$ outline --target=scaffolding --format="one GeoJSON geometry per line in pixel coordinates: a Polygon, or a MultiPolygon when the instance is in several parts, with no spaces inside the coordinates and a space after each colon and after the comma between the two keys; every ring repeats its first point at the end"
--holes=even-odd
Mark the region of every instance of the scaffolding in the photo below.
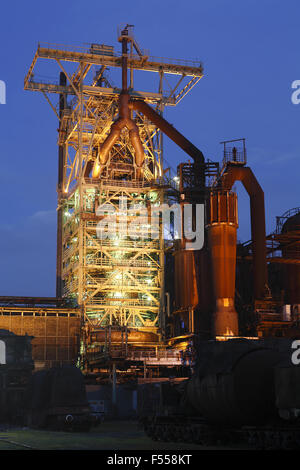
{"type": "Polygon", "coordinates": [[[118,207],[120,199],[126,200],[129,212],[131,207],[144,204],[149,200],[155,198],[158,202],[162,197],[162,191],[146,184],[134,186],[134,182],[119,186],[112,181],[102,180],[96,184],[84,182],[81,186],[83,197],[83,206],[80,213],[79,194],[78,187],[64,204],[63,241],[63,263],[62,276],[64,280],[64,296],[75,299],[79,304],[84,306],[85,319],[93,328],[106,327],[110,325],[146,328],[156,332],[159,324],[161,292],[163,281],[163,268],[164,248],[161,234],[154,240],[150,239],[148,216],[143,217],[138,213],[127,217],[129,223],[134,225],[137,218],[141,229],[138,238],[132,239],[127,233],[127,227],[119,219],[117,231],[112,238],[101,239],[97,235],[97,227],[99,223],[99,217],[95,216],[95,205],[100,209],[109,203],[112,208],[118,207]]]}
{"type": "MultiPolygon", "coordinates": [[[[59,121],[58,138],[59,159],[58,172],[57,297],[65,297],[80,308],[86,334],[83,338],[91,338],[90,332],[100,332],[96,337],[96,346],[103,345],[107,328],[127,328],[140,333],[140,345],[158,343],[162,334],[164,311],[164,240],[162,231],[159,227],[156,238],[149,234],[149,205],[160,205],[164,200],[167,185],[163,162],[162,132],[139,111],[130,109],[130,121],[137,127],[144,154],[142,172],[136,161],[136,148],[129,129],[122,128],[99,175],[94,170],[99,158],[103,144],[107,139],[120,111],[120,96],[123,90],[113,85],[108,69],[122,69],[122,81],[125,59],[130,73],[128,92],[130,99],[141,99],[155,107],[156,111],[162,114],[165,106],[174,106],[196,85],[203,75],[203,69],[200,61],[188,61],[154,58],[140,48],[134,38],[132,27],[128,25],[119,32],[119,43],[126,37],[129,52],[116,53],[113,46],[101,44],[92,44],[82,47],[73,47],[48,44],[39,44],[24,82],[24,89],[42,92],[59,121]],[[115,210],[124,198],[130,213],[127,219],[133,227],[138,218],[139,231],[137,237],[129,236],[120,213],[117,218],[118,226],[115,236],[105,239],[99,238],[97,228],[102,219],[98,213],[108,205],[115,210]],[[150,72],[157,77],[156,91],[139,91],[134,89],[134,75],[136,71],[150,72]],[[39,66],[48,73],[53,70],[53,63],[60,73],[59,82],[40,76],[39,66]],[[58,103],[54,104],[51,98],[54,94],[58,94],[58,103]]],[[[86,351],[95,344],[82,344],[82,351],[86,351]]]]}

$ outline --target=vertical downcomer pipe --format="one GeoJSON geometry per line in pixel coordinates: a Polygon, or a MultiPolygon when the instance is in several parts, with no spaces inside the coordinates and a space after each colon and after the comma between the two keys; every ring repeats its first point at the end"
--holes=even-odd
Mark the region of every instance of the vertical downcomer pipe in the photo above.
{"type": "Polygon", "coordinates": [[[251,227],[251,232],[253,248],[253,262],[254,284],[254,298],[257,300],[264,299],[268,283],[267,265],[266,256],[266,238],[265,217],[264,192],[256,179],[252,171],[249,167],[236,167],[230,166],[226,171],[226,172],[222,178],[222,187],[227,190],[231,189],[235,181],[241,181],[247,192],[250,197],[251,227]]]}

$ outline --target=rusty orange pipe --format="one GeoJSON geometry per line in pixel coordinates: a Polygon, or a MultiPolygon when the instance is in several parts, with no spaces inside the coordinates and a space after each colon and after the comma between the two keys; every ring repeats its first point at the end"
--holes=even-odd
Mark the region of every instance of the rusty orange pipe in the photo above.
{"type": "Polygon", "coordinates": [[[99,161],[100,165],[96,163],[94,166],[92,177],[97,178],[101,174],[101,170],[103,169],[107,162],[110,150],[119,138],[121,130],[125,127],[129,130],[129,134],[132,145],[135,151],[135,161],[138,168],[140,171],[144,161],[144,149],[139,134],[138,126],[136,124],[129,116],[128,101],[128,94],[121,94],[119,101],[119,117],[111,127],[111,131],[101,146],[99,154],[99,161]]]}
{"type": "Polygon", "coordinates": [[[129,102],[129,108],[142,112],[146,117],[162,131],[181,148],[189,155],[193,158],[195,164],[204,165],[205,161],[203,154],[200,150],[196,147],[177,130],[166,120],[144,101],[140,100],[134,100],[129,102]]]}
{"type": "Polygon", "coordinates": [[[253,260],[254,282],[254,295],[255,299],[263,299],[268,288],[268,280],[266,254],[266,240],[265,217],[264,193],[253,173],[249,167],[233,167],[228,167],[228,168],[222,178],[221,184],[224,189],[229,190],[231,189],[235,181],[241,181],[250,197],[251,227],[251,232],[253,248],[253,260]]]}

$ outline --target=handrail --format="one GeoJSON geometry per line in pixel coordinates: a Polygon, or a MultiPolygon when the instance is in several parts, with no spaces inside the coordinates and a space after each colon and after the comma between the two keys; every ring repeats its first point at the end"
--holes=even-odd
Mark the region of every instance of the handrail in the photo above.
{"type": "Polygon", "coordinates": [[[276,219],[276,234],[280,234],[283,226],[287,219],[300,213],[300,207],[296,207],[296,208],[289,209],[289,210],[285,212],[282,216],[277,216],[276,219]]]}
{"type": "Polygon", "coordinates": [[[127,266],[132,267],[130,266],[137,267],[158,267],[157,263],[154,262],[150,260],[149,261],[139,260],[122,259],[105,259],[99,258],[101,259],[95,259],[87,260],[85,266],[88,267],[95,265],[98,266],[127,266]]]}
{"type": "MultiPolygon", "coordinates": [[[[121,299],[115,298],[117,299],[101,299],[91,298],[92,304],[103,305],[107,306],[108,307],[112,305],[117,306],[138,306],[153,307],[157,307],[159,302],[159,300],[155,302],[151,300],[147,300],[137,299],[137,300],[122,298],[121,299]]],[[[87,302],[87,305],[89,305],[89,302],[87,302]]]]}

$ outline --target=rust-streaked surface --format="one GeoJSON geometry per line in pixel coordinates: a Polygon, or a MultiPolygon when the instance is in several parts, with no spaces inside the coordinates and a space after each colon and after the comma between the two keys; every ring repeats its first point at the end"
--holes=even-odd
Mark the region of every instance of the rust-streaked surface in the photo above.
{"type": "Polygon", "coordinates": [[[215,336],[237,336],[239,331],[237,313],[234,306],[236,265],[237,217],[237,211],[236,194],[227,192],[216,191],[211,194],[210,201],[210,210],[208,232],[208,240],[211,253],[211,258],[213,278],[213,283],[215,299],[215,309],[213,319],[213,327],[215,336]]]}

